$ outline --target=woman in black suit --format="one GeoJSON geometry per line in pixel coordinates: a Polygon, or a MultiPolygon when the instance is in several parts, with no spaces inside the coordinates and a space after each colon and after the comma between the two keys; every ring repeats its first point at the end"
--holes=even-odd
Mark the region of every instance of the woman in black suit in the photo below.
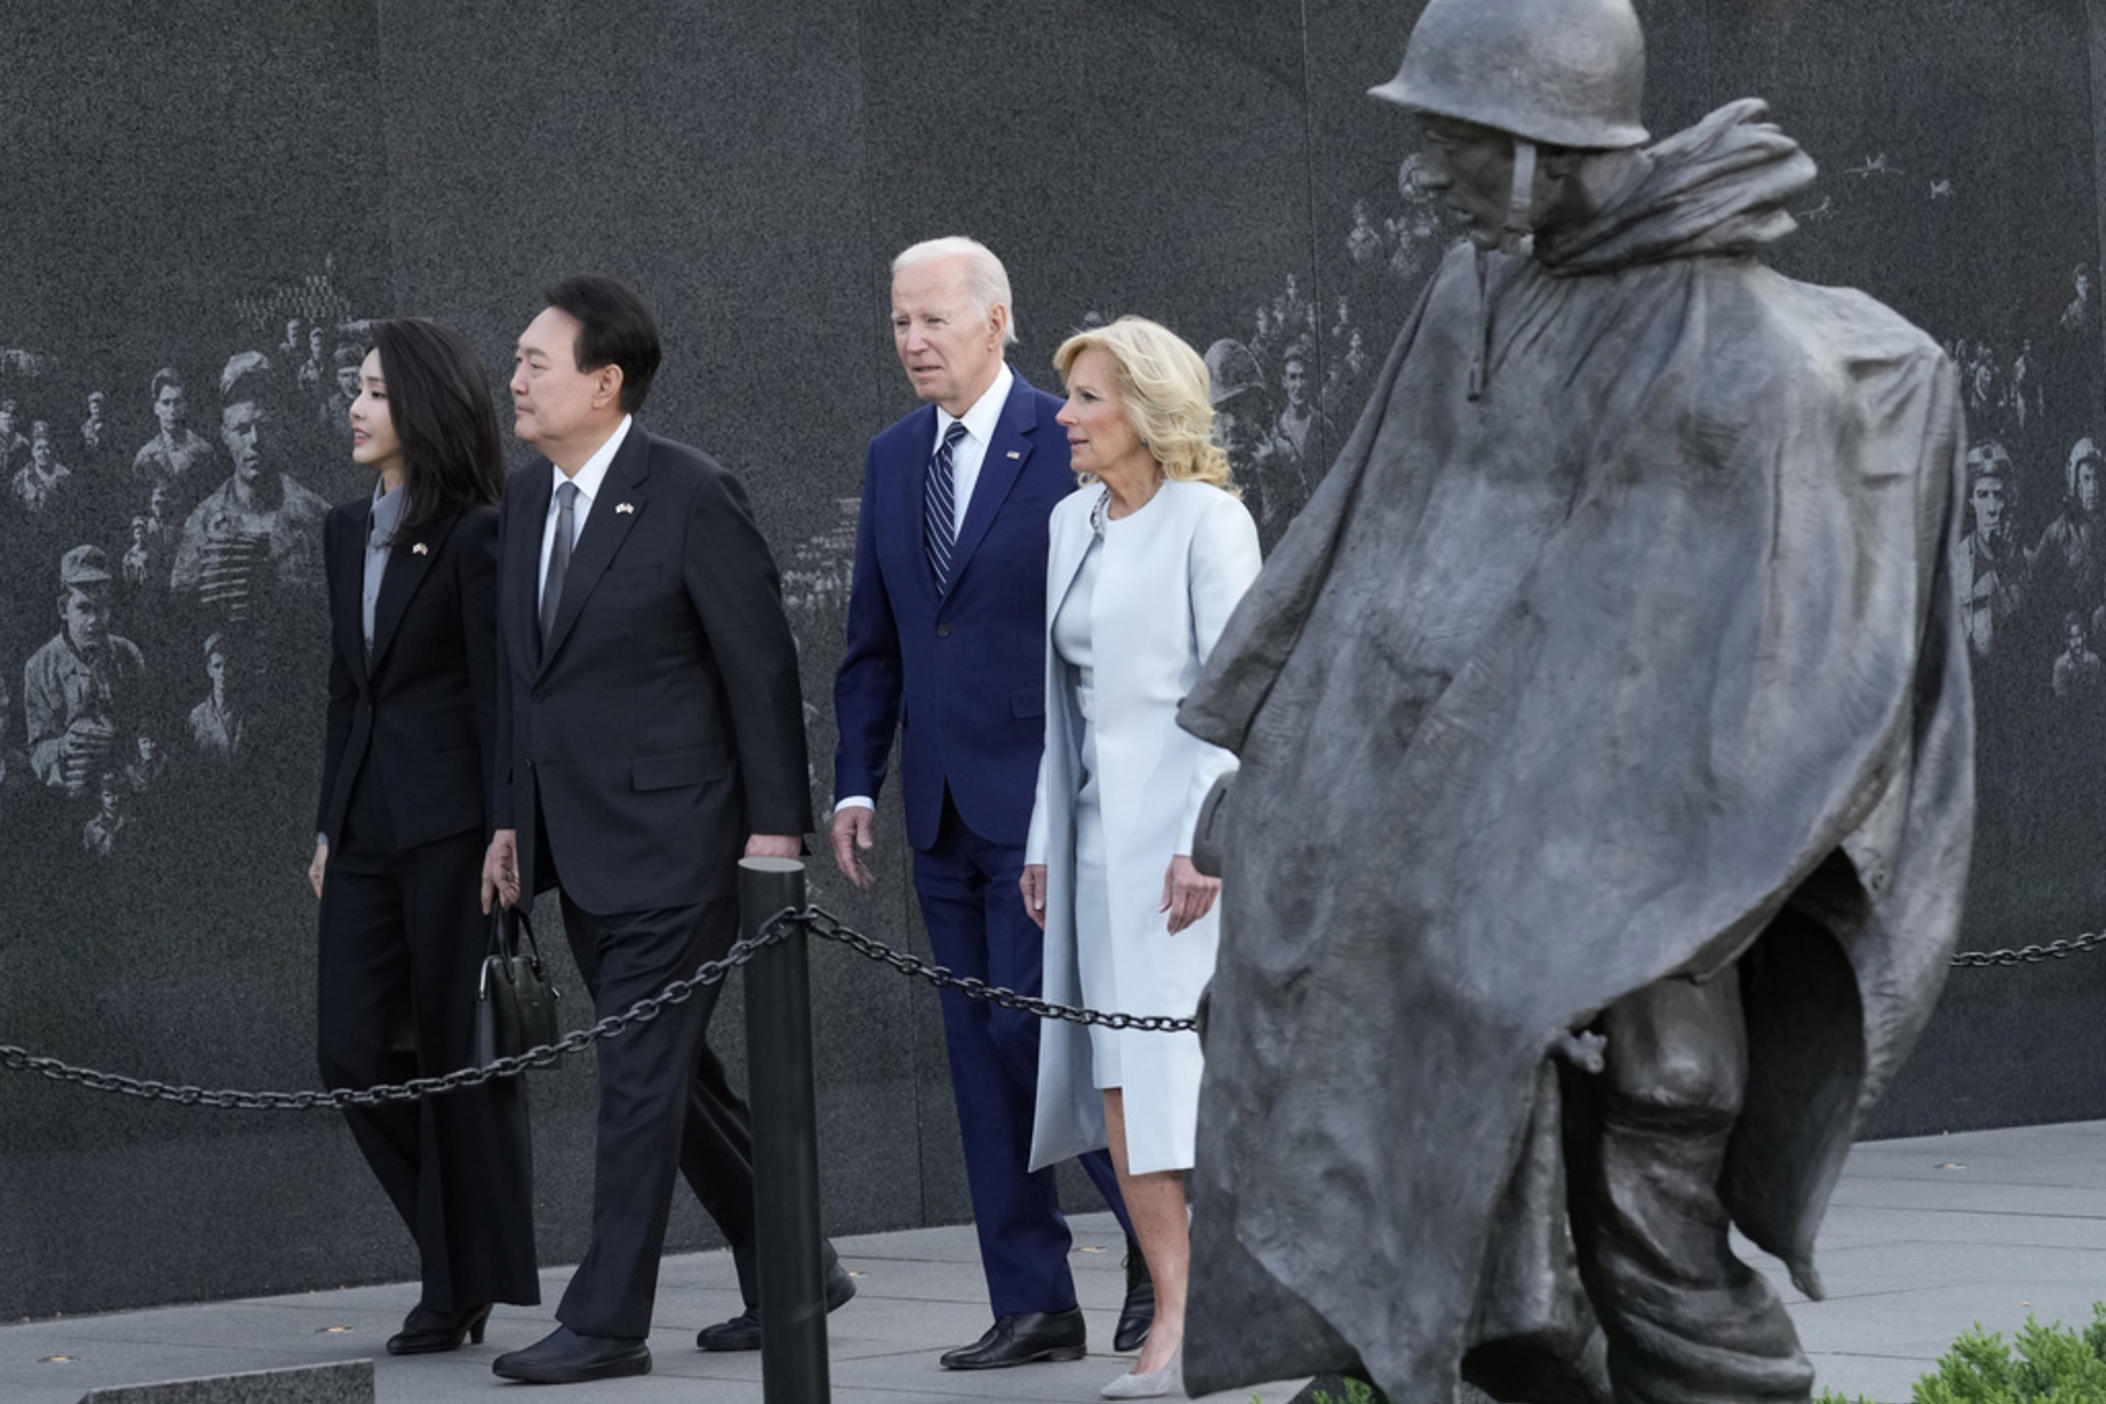
{"type": "MultiPolygon", "coordinates": [[[[448,1071],[471,1063],[477,984],[487,928],[479,906],[479,876],[487,836],[485,804],[495,735],[494,594],[502,468],[488,382],[473,349],[455,332],[423,320],[395,320],[379,326],[349,413],[355,461],[375,471],[374,495],[333,509],[324,526],[332,637],[326,759],[311,882],[320,901],[319,1047],[322,1076],[331,1087],[362,1086],[448,1071]]],[[[394,1355],[457,1349],[466,1336],[480,1343],[492,1302],[538,1303],[526,1110],[516,1080],[501,1080],[413,1103],[345,1109],[355,1140],[418,1244],[423,1297],[387,1346],[394,1355]]]]}

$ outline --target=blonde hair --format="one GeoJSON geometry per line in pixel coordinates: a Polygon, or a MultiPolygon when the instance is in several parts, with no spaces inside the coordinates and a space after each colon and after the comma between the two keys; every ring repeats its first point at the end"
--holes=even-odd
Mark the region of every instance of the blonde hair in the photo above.
{"type": "Polygon", "coordinates": [[[1060,345],[1053,362],[1065,382],[1078,355],[1095,347],[1112,357],[1121,406],[1127,420],[1170,480],[1203,482],[1239,496],[1226,453],[1212,442],[1213,409],[1210,400],[1210,375],[1202,358],[1191,346],[1161,324],[1128,314],[1104,326],[1077,332],[1060,345]]]}

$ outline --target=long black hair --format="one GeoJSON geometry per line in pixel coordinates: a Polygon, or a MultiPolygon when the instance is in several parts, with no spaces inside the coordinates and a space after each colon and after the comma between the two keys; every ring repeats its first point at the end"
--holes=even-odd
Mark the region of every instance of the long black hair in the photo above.
{"type": "Polygon", "coordinates": [[[403,513],[390,545],[406,541],[436,517],[475,503],[494,503],[501,497],[504,475],[499,436],[488,378],[479,357],[464,337],[450,328],[421,318],[384,321],[373,331],[391,422],[403,449],[403,513]]]}

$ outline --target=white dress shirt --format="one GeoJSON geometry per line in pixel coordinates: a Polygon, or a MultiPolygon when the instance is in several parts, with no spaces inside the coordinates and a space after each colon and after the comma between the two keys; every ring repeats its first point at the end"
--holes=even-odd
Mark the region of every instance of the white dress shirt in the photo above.
{"type": "Polygon", "coordinates": [[[937,406],[934,444],[940,445],[953,423],[963,423],[967,434],[952,449],[954,495],[954,535],[962,531],[971,497],[994,432],[1014,381],[1013,371],[1004,362],[990,386],[960,419],[937,406]]]}
{"type": "MultiPolygon", "coordinates": [[[[626,415],[609,438],[569,480],[579,492],[573,508],[573,548],[581,534],[610,465],[631,427],[633,418],[626,415]]],[[[537,611],[545,590],[561,503],[552,490],[541,546],[537,611]]],[[[555,487],[559,487],[565,479],[561,469],[551,464],[555,487]]]]}
{"type": "MultiPolygon", "coordinates": [[[[971,498],[994,433],[1014,383],[1014,374],[1004,361],[991,385],[960,418],[937,406],[933,445],[940,445],[953,423],[963,423],[967,433],[952,449],[954,495],[954,533],[962,533],[971,498]]],[[[835,813],[851,806],[874,810],[874,801],[867,795],[842,796],[837,802],[835,813]]]]}

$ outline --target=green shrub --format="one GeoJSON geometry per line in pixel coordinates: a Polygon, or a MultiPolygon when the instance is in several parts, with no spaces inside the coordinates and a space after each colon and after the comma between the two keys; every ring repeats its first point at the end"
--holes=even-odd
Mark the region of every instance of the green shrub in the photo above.
{"type": "MultiPolygon", "coordinates": [[[[2080,1333],[2057,1323],[2045,1327],[2031,1317],[2008,1346],[1999,1334],[1976,1327],[1960,1336],[1938,1363],[1936,1371],[1920,1379],[1913,1388],[1912,1404],[2106,1404],[2106,1302],[2093,1304],[2094,1320],[2080,1333]]],[[[1363,1381],[1347,1378],[1337,1381],[1343,1394],[1330,1388],[1331,1379],[1319,1380],[1310,1390],[1314,1404],[1384,1404],[1384,1396],[1363,1381]]],[[[1855,1402],[1830,1389],[1819,1395],[1813,1404],[1870,1404],[1861,1395],[1855,1402]]]]}
{"type": "MultiPolygon", "coordinates": [[[[2080,1334],[2059,1324],[2043,1326],[2031,1316],[2008,1347],[2000,1335],[1977,1327],[1961,1335],[1938,1363],[1937,1371],[1916,1382],[1911,1404],[2106,1404],[2106,1303],[2096,1303],[2093,1322],[2080,1334]]],[[[1852,1404],[1841,1395],[1826,1390],[1815,1404],[1852,1404]]]]}

